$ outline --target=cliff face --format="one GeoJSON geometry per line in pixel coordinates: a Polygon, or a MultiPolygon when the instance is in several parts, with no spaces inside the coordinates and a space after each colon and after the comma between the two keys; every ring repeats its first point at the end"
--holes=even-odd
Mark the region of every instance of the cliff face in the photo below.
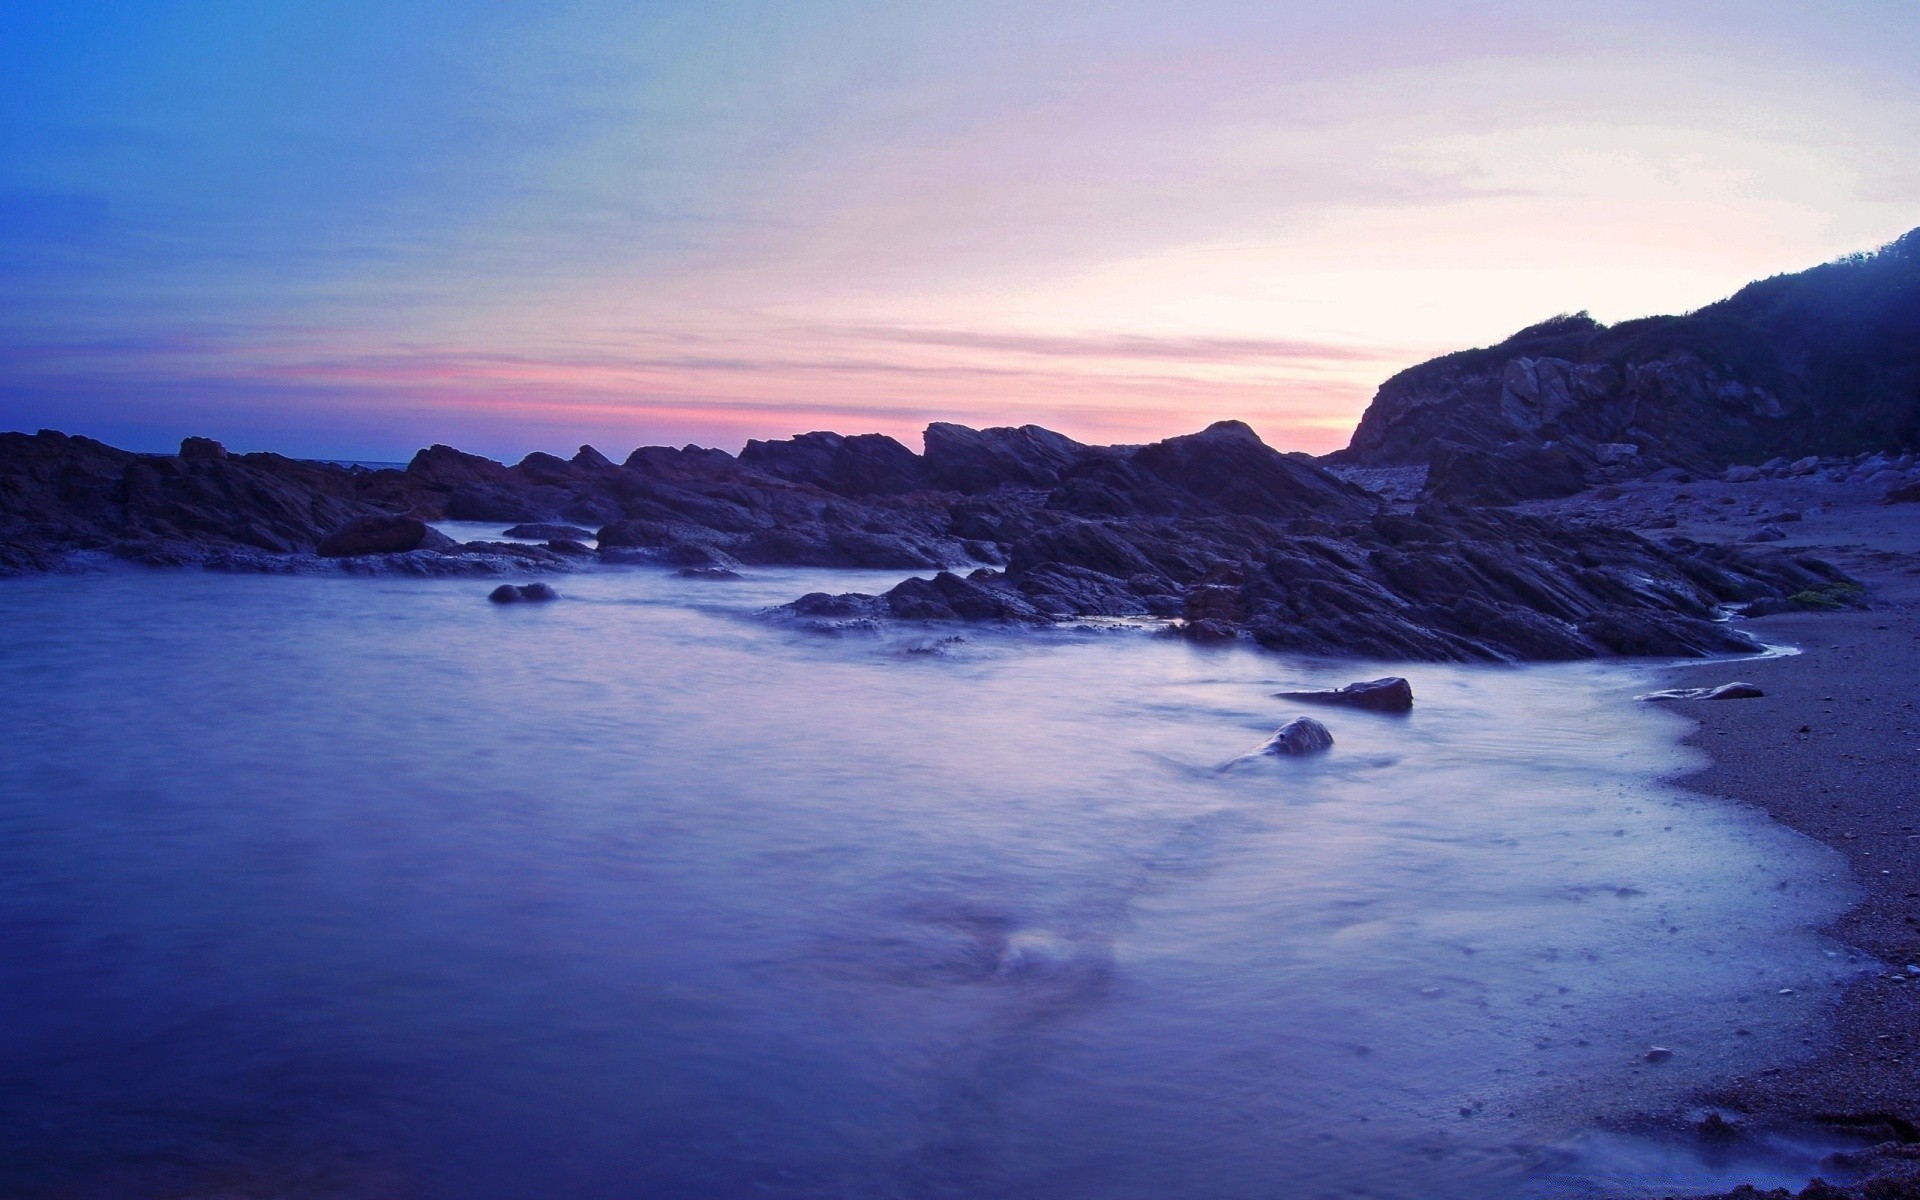
{"type": "Polygon", "coordinates": [[[1515,447],[1561,446],[1578,466],[1675,465],[1698,470],[1783,456],[1850,454],[1920,445],[1920,229],[1878,251],[1752,284],[1728,299],[1684,316],[1646,318],[1606,328],[1583,314],[1557,318],[1521,331],[1497,346],[1450,354],[1405,370],[1382,385],[1348,445],[1334,460],[1365,467],[1428,464],[1440,442],[1484,453],[1513,454],[1515,447]]]}

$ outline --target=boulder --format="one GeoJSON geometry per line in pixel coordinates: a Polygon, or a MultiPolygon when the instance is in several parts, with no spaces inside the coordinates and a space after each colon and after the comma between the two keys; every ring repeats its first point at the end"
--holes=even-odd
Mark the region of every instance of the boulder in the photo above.
{"type": "Polygon", "coordinates": [[[188,437],[182,441],[178,457],[188,461],[212,461],[228,458],[227,452],[221,443],[213,439],[202,437],[188,437]]]}
{"type": "Polygon", "coordinates": [[[1757,482],[1762,476],[1758,468],[1747,465],[1735,465],[1727,468],[1723,476],[1726,482],[1735,483],[1757,482]]]}
{"type": "Polygon", "coordinates": [[[1278,755],[1301,756],[1327,751],[1332,748],[1335,740],[1326,726],[1311,718],[1299,717],[1279,729],[1263,746],[1263,752],[1278,755]]]}
{"type": "Polygon", "coordinates": [[[488,599],[497,604],[505,604],[525,602],[545,602],[559,599],[559,594],[550,586],[542,581],[524,585],[503,584],[497,587],[489,594],[488,599]]]}
{"type": "Polygon", "coordinates": [[[354,557],[368,555],[404,553],[421,549],[448,549],[456,544],[414,516],[379,515],[358,518],[337,529],[319,542],[316,552],[323,557],[354,557]]]}
{"type": "Polygon", "coordinates": [[[1920,502],[1920,479],[1890,489],[1883,498],[1883,503],[1913,503],[1920,502]]]}
{"type": "Polygon", "coordinates": [[[1405,713],[1413,708],[1413,693],[1408,681],[1401,677],[1386,677],[1373,680],[1353,683],[1336,690],[1324,691],[1297,691],[1275,693],[1276,697],[1314,703],[1352,707],[1382,712],[1405,713]]]}

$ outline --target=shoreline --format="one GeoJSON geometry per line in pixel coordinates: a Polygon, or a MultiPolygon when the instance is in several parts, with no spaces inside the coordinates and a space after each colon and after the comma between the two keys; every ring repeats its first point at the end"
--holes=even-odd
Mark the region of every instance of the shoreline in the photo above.
{"type": "MultiPolygon", "coordinates": [[[[1848,1188],[1808,1189],[1807,1196],[1920,1196],[1920,973],[1905,968],[1920,965],[1920,518],[1912,508],[1858,505],[1839,508],[1795,529],[1792,548],[1824,557],[1870,587],[1872,608],[1826,613],[1788,613],[1742,621],[1742,626],[1768,644],[1789,643],[1801,652],[1717,664],[1683,663],[1662,670],[1670,686],[1707,686],[1738,680],[1764,688],[1764,697],[1731,701],[1682,701],[1671,707],[1696,723],[1681,743],[1703,753],[1708,762],[1672,778],[1685,791],[1750,807],[1843,855],[1859,893],[1857,903],[1822,930],[1876,962],[1841,991],[1821,1038],[1802,1061],[1731,1078],[1700,1095],[1700,1102],[1739,1122],[1816,1124],[1856,1136],[1874,1147],[1836,1162],[1867,1179],[1848,1188]]],[[[1740,1189],[1728,1198],[1793,1195],[1740,1189]]]]}

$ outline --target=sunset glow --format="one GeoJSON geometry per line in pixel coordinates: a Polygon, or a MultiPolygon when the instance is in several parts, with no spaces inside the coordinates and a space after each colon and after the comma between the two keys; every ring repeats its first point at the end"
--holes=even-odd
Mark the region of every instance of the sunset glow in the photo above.
{"type": "Polygon", "coordinates": [[[1403,366],[1574,309],[1607,321],[1701,306],[1756,278],[1877,244],[1913,226],[1920,211],[1920,15],[1909,5],[1587,5],[1577,17],[1515,3],[1460,13],[1439,5],[968,6],[963,12],[886,5],[495,5],[459,13],[409,1],[372,5],[79,4],[0,16],[0,425],[61,428],[155,449],[190,433],[319,456],[395,459],[432,440],[497,454],[693,441],[724,446],[818,427],[915,437],[927,420],[1045,424],[1086,440],[1144,441],[1238,416],[1282,448],[1339,447],[1379,381],[1403,366]]]}

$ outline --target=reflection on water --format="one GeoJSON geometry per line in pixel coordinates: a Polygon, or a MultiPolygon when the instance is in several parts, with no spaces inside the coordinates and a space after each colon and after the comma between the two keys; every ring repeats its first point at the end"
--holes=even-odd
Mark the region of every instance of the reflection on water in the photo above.
{"type": "MultiPolygon", "coordinates": [[[[1846,900],[1829,853],[1750,816],[1662,789],[1655,780],[1681,763],[1675,717],[1628,701],[1645,677],[1621,665],[1409,669],[1420,703],[1409,718],[1317,709],[1339,742],[1327,757],[1220,768],[1299,711],[1270,692],[1343,683],[1371,672],[1109,630],[818,637],[749,615],[807,590],[884,589],[892,577],[774,571],[729,584],[631,568],[566,577],[556,605],[489,606],[488,582],[244,577],[146,571],[16,580],[1,586],[0,933],[0,1190],[11,1196],[807,1197],[1570,1196],[1640,1171],[1711,1180],[1717,1167],[1691,1150],[1597,1132],[1597,1118],[1670,1110],[1710,1075],[1758,1069],[1798,1052],[1849,965],[1810,932],[1846,900]]],[[[1788,1180],[1812,1158],[1773,1148],[1737,1165],[1788,1180]]]]}

